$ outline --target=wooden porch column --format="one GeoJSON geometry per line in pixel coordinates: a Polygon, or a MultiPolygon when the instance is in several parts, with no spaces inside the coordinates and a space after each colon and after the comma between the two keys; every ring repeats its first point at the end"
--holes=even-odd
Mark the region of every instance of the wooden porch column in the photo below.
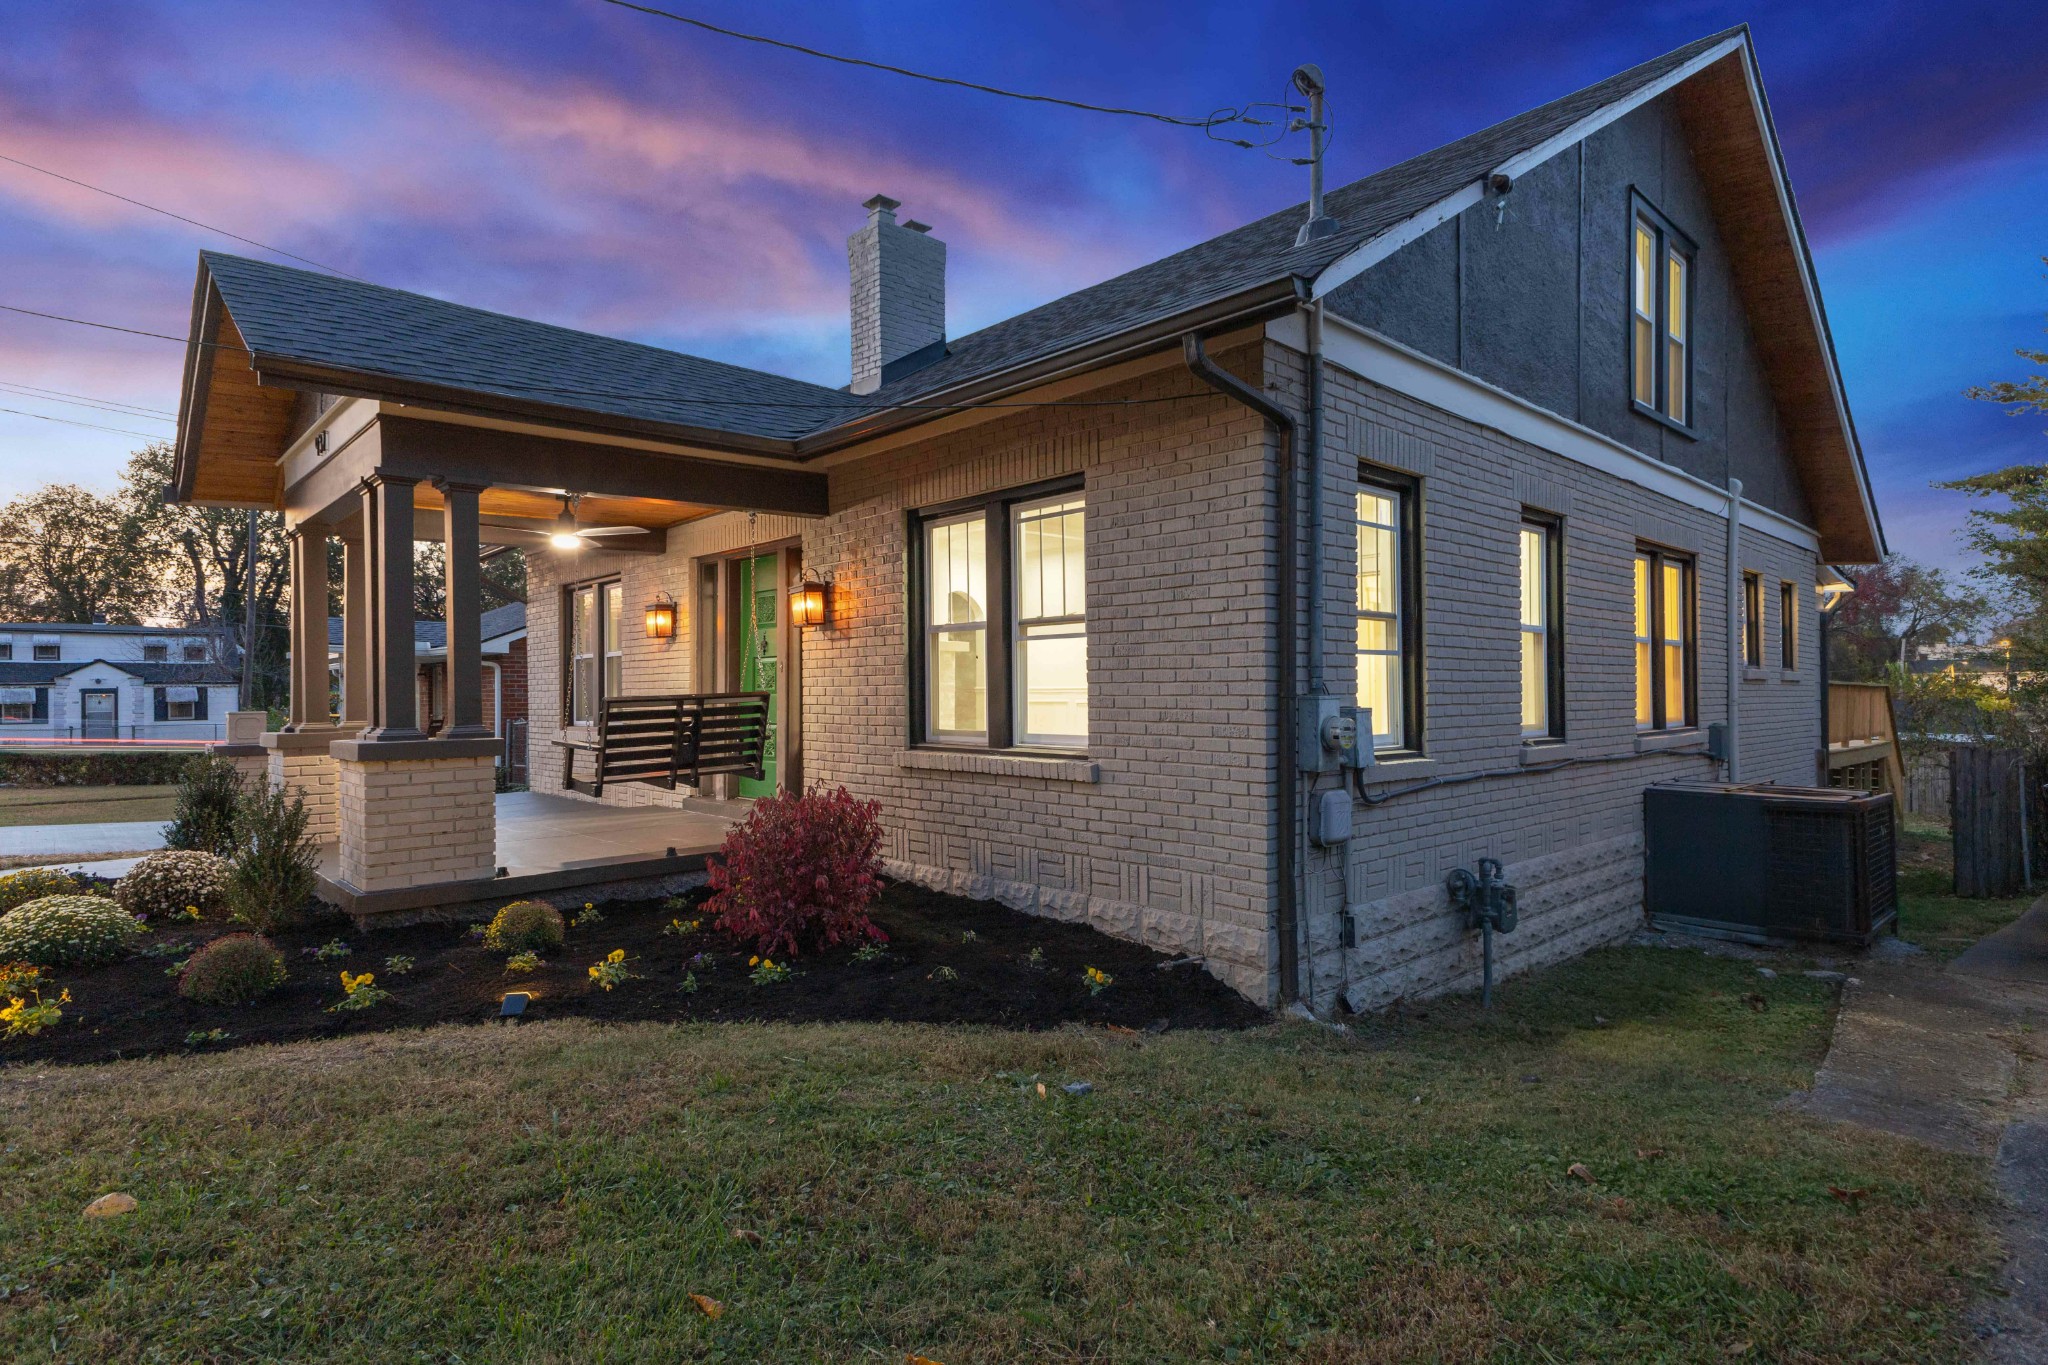
{"type": "Polygon", "coordinates": [[[292,601],[289,620],[289,712],[287,730],[296,731],[332,728],[328,681],[326,525],[307,521],[287,532],[292,601]]]}
{"type": "Polygon", "coordinates": [[[443,499],[446,652],[444,728],[439,737],[448,740],[487,738],[493,733],[483,722],[482,694],[479,496],[484,486],[436,480],[443,499]]]}
{"type": "Polygon", "coordinates": [[[362,491],[366,541],[370,547],[371,657],[373,685],[372,726],[362,737],[366,742],[424,740],[418,721],[414,627],[414,523],[416,479],[378,472],[364,480],[362,491]]]}
{"type": "Polygon", "coordinates": [[[343,643],[341,720],[344,728],[365,729],[372,723],[374,687],[371,641],[372,612],[367,532],[366,526],[353,538],[343,538],[343,643]]]}

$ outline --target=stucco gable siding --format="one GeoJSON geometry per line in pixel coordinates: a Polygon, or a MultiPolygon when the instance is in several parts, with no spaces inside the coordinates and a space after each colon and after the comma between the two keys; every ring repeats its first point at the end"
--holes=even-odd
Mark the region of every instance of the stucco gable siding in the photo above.
{"type": "Polygon", "coordinates": [[[1477,204],[1328,295],[1331,310],[1712,483],[1739,476],[1752,499],[1805,523],[1813,516],[1790,461],[1780,422],[1703,186],[1696,172],[1671,94],[1647,103],[1522,176],[1505,202],[1477,204]],[[1676,432],[1631,408],[1627,363],[1627,297],[1631,190],[1673,220],[1695,242],[1694,435],[1676,432]]]}

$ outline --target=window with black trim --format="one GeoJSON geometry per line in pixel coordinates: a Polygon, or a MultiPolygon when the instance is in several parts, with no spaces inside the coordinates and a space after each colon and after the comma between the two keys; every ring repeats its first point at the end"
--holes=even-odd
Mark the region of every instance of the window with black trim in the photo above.
{"type": "Polygon", "coordinates": [[[1085,751],[1089,731],[1085,497],[1079,481],[1063,480],[924,511],[912,517],[911,543],[914,548],[913,738],[916,742],[973,747],[1085,751]]]}
{"type": "Polygon", "coordinates": [[[1797,608],[1798,596],[1796,584],[1788,580],[1782,580],[1779,586],[1780,634],[1780,668],[1786,671],[1795,671],[1798,666],[1798,617],[1797,608]]]}
{"type": "Polygon", "coordinates": [[[597,722],[605,698],[622,694],[622,655],[623,585],[614,579],[570,586],[564,589],[567,628],[564,632],[565,720],[570,725],[589,725],[597,722]]]}
{"type": "Polygon", "coordinates": [[[1356,591],[1356,703],[1370,710],[1375,751],[1420,750],[1422,729],[1419,573],[1419,484],[1413,478],[1362,466],[1356,493],[1357,574],[1356,591]]]}
{"type": "Polygon", "coordinates": [[[34,661],[61,661],[61,645],[54,643],[38,643],[32,645],[32,657],[34,661]]]}
{"type": "Polygon", "coordinates": [[[0,641],[0,661],[7,661],[13,659],[13,645],[11,641],[0,641]]]}
{"type": "Polygon", "coordinates": [[[1519,534],[1521,730],[1525,740],[1564,737],[1562,622],[1563,546],[1562,525],[1556,518],[1526,511],[1519,534]]]}
{"type": "Polygon", "coordinates": [[[168,646],[162,643],[144,643],[142,653],[144,662],[165,662],[168,658],[168,646]]]}
{"type": "Polygon", "coordinates": [[[1632,197],[1629,342],[1632,400],[1638,410],[1688,428],[1692,425],[1691,347],[1694,245],[1641,197],[1632,197]]]}
{"type": "Polygon", "coordinates": [[[1761,668],[1763,657],[1763,591],[1761,574],[1746,570],[1742,577],[1742,639],[1743,659],[1746,667],[1761,668]]]}
{"type": "Polygon", "coordinates": [[[1634,611],[1636,666],[1636,725],[1639,730],[1683,729],[1695,724],[1694,695],[1697,667],[1694,621],[1694,566],[1690,559],[1656,547],[1639,547],[1634,558],[1634,611]]]}

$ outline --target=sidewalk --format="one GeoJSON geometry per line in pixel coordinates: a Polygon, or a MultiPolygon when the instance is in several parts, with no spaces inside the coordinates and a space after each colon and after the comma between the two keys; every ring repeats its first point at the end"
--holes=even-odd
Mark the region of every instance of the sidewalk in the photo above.
{"type": "Polygon", "coordinates": [[[1845,991],[1831,1047],[1810,1091],[1797,1106],[1810,1114],[1928,1143],[1941,1149],[1989,1158],[2006,1209],[2001,1229],[2010,1257],[2002,1280],[2006,1296],[1981,1305],[1972,1316],[1990,1362],[2038,1362],[2048,1358],[2048,1060],[2029,1049],[2028,1039],[2048,1022],[2048,896],[2012,924],[1980,941],[1944,967],[1909,960],[1860,964],[1845,991]]]}
{"type": "Polygon", "coordinates": [[[164,840],[165,821],[118,822],[0,827],[0,856],[13,857],[49,856],[52,862],[162,848],[164,840]]]}

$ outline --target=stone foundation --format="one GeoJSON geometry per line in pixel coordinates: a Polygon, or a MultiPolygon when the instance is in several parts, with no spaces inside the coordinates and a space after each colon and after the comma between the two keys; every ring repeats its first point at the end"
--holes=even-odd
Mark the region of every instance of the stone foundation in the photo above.
{"type": "MultiPolygon", "coordinates": [[[[1481,937],[1450,906],[1444,887],[1435,884],[1376,901],[1351,905],[1357,947],[1343,950],[1336,915],[1320,916],[1312,924],[1315,1006],[1326,1009],[1341,995],[1349,1007],[1360,1012],[1382,1008],[1400,999],[1415,999],[1480,988],[1482,968],[1481,937]]],[[[1568,958],[1627,936],[1642,922],[1643,851],[1640,835],[1627,835],[1505,865],[1504,877],[1517,888],[1519,925],[1513,933],[1494,936],[1494,969],[1496,980],[1568,958]]]]}
{"type": "MultiPolygon", "coordinates": [[[[336,756],[339,825],[339,879],[359,892],[387,891],[437,883],[488,879],[495,874],[494,758],[489,755],[398,759],[384,761],[336,756]]],[[[376,744],[350,744],[345,747],[358,753],[375,752],[376,744]]]]}

